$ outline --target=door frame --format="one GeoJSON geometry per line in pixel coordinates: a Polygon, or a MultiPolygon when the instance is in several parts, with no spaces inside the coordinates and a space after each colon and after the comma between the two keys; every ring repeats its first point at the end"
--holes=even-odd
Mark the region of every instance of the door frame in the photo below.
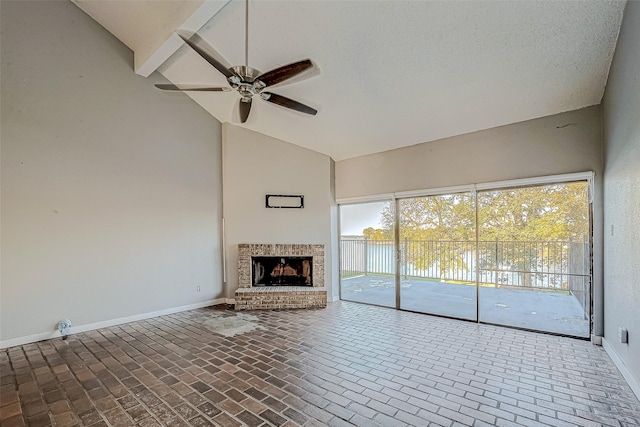
{"type": "MultiPolygon", "coordinates": [[[[591,340],[596,342],[597,338],[594,333],[596,329],[596,318],[601,317],[601,313],[596,313],[595,308],[604,306],[596,299],[601,297],[600,293],[596,293],[594,266],[594,192],[594,185],[595,171],[582,172],[489,182],[416,190],[377,194],[365,196],[340,198],[336,199],[339,213],[341,205],[357,204],[371,202],[391,202],[394,208],[395,284],[396,309],[400,310],[400,260],[399,223],[399,199],[430,196],[455,193],[469,192],[473,193],[476,216],[476,245],[479,237],[477,196],[477,192],[488,190],[499,190],[517,187],[526,187],[557,184],[579,181],[586,181],[588,189],[590,266],[590,332],[591,340]]],[[[480,279],[476,278],[476,323],[487,323],[480,321],[479,292],[478,283],[480,279]]],[[[339,278],[339,295],[342,300],[342,278],[339,278]]],[[[338,256],[341,257],[340,248],[338,243],[338,256]]],[[[479,256],[477,249],[475,257],[479,256]]],[[[478,275],[478,269],[476,269],[476,276],[478,275]]],[[[503,325],[507,327],[519,328],[503,325]]]]}

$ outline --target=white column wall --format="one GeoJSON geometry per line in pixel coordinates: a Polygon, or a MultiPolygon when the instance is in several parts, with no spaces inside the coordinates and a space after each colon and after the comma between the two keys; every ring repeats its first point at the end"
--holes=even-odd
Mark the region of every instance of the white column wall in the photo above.
{"type": "Polygon", "coordinates": [[[237,245],[241,243],[272,243],[325,244],[325,285],[330,296],[332,289],[332,259],[334,248],[332,242],[332,228],[335,221],[335,204],[332,194],[332,160],[327,156],[225,122],[223,126],[223,171],[226,271],[226,290],[228,298],[232,298],[238,286],[237,245]],[[304,195],[304,209],[274,209],[265,207],[266,194],[304,195]]]}

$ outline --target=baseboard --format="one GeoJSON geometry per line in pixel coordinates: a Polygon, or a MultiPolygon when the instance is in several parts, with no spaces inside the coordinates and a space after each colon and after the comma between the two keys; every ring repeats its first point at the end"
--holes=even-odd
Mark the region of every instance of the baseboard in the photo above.
{"type": "Polygon", "coordinates": [[[235,305],[236,301],[235,302],[235,298],[226,298],[226,299],[225,303],[229,305],[235,305]]]}
{"type": "Polygon", "coordinates": [[[625,379],[638,399],[640,401],[640,382],[626,366],[622,360],[617,354],[614,349],[604,337],[602,343],[603,347],[625,379]]]}
{"type": "MultiPolygon", "coordinates": [[[[132,322],[151,318],[215,305],[228,303],[226,298],[220,298],[212,300],[206,301],[188,305],[170,308],[162,310],[124,317],[88,324],[77,326],[72,326],[71,331],[71,335],[75,334],[98,329],[132,322]]],[[[61,337],[60,331],[56,330],[31,335],[8,339],[4,340],[0,340],[0,349],[22,345],[45,340],[61,337]]]]}

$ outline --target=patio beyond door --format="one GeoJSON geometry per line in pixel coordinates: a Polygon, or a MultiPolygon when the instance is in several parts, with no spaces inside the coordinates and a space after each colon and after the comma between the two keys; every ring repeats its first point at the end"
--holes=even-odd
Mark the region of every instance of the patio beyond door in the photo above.
{"type": "Polygon", "coordinates": [[[399,219],[400,289],[400,308],[407,310],[470,320],[477,320],[477,298],[476,277],[474,268],[476,247],[475,206],[473,193],[468,192],[410,198],[398,200],[399,219]]]}
{"type": "MultiPolygon", "coordinates": [[[[522,187],[409,197],[369,205],[378,209],[381,217],[377,227],[369,227],[360,234],[341,237],[341,281],[342,299],[388,306],[411,311],[579,337],[589,337],[591,330],[591,225],[588,181],[579,181],[522,187]],[[361,269],[354,268],[353,255],[360,258],[361,269]],[[396,262],[389,262],[390,254],[396,262]]],[[[356,210],[355,205],[341,206],[342,216],[356,210]]]]}
{"type": "Polygon", "coordinates": [[[341,286],[340,291],[341,299],[388,307],[396,307],[396,295],[394,235],[393,226],[394,211],[392,201],[341,206],[340,211],[341,236],[340,265],[341,286]]]}
{"type": "Polygon", "coordinates": [[[581,337],[590,337],[591,296],[590,217],[587,182],[573,182],[539,186],[482,191],[478,192],[478,237],[480,302],[479,321],[524,328],[581,337]]]}

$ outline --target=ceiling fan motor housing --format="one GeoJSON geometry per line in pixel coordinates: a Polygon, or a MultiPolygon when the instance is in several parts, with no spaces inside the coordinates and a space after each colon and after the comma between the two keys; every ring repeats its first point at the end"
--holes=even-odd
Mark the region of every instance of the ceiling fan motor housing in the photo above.
{"type": "Polygon", "coordinates": [[[261,75],[260,71],[250,67],[242,66],[235,66],[228,69],[235,75],[228,78],[229,83],[233,89],[237,89],[243,100],[247,101],[255,95],[260,93],[266,86],[266,84],[260,80],[256,80],[257,77],[261,75]]]}

